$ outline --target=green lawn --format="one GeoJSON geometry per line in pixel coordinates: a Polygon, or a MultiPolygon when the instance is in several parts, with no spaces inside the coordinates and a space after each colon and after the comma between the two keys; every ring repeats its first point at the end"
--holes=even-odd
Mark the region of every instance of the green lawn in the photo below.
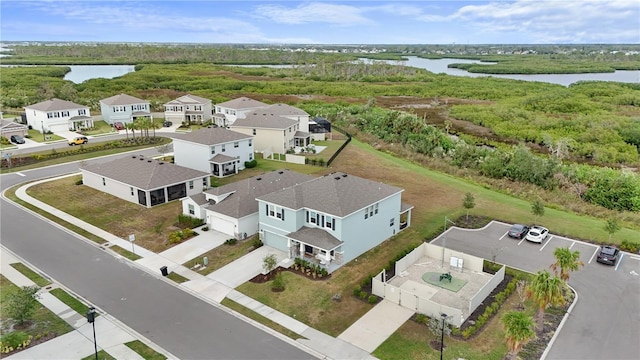
{"type": "Polygon", "coordinates": [[[290,338],[295,340],[300,339],[304,339],[304,337],[296,333],[291,331],[286,328],[255,312],[243,306],[232,300],[226,298],[220,303],[224,306],[231,309],[268,327],[290,338]]]}
{"type": "Polygon", "coordinates": [[[28,130],[28,135],[30,140],[37,142],[43,143],[44,142],[49,142],[63,140],[66,138],[53,134],[43,134],[41,130],[42,129],[34,129],[36,128],[28,130]]]}
{"type": "Polygon", "coordinates": [[[145,344],[138,340],[135,340],[124,344],[133,350],[140,355],[146,360],[166,360],[165,356],[157,352],[145,344]]]}
{"type": "Polygon", "coordinates": [[[12,263],[11,266],[24,275],[32,281],[37,285],[43,287],[49,285],[51,282],[40,275],[22,263],[12,263]]]}
{"type": "Polygon", "coordinates": [[[167,276],[167,278],[177,283],[180,283],[188,281],[189,279],[179,274],[174,272],[170,272],[167,276]]]}
{"type": "Polygon", "coordinates": [[[91,135],[96,136],[94,135],[108,134],[116,131],[111,125],[107,123],[103,120],[97,120],[99,121],[94,121],[94,127],[91,129],[83,131],[86,135],[91,135]]]}
{"type": "MultiPolygon", "coordinates": [[[[98,360],[118,360],[103,350],[99,350],[97,354],[98,356],[98,360]]],[[[96,360],[95,353],[94,353],[81,359],[82,360],[96,360]]]]}
{"type": "MultiPolygon", "coordinates": [[[[86,305],[80,301],[76,298],[69,294],[64,290],[60,288],[56,288],[49,291],[49,293],[53,295],[78,313],[82,315],[86,315],[89,310],[89,306],[86,305]]],[[[100,314],[96,314],[97,317],[100,314]]]]}
{"type": "Polygon", "coordinates": [[[185,267],[192,268],[197,264],[203,265],[203,258],[207,256],[208,264],[204,269],[192,269],[203,275],[206,275],[234,261],[247,254],[252,246],[253,241],[257,236],[239,241],[233,245],[223,244],[183,264],[185,267]]]}

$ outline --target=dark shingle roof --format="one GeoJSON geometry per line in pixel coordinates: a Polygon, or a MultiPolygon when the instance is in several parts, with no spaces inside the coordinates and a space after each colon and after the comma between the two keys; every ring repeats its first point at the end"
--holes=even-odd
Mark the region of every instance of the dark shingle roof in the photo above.
{"type": "Polygon", "coordinates": [[[210,159],[209,158],[209,162],[214,163],[222,164],[223,163],[227,163],[234,160],[236,160],[239,158],[221,154],[217,154],[210,159]]]}
{"type": "Polygon", "coordinates": [[[264,112],[262,108],[254,111],[247,113],[245,118],[239,118],[230,126],[231,130],[235,127],[259,128],[268,129],[286,129],[298,123],[298,121],[290,119],[275,114],[264,112]]]}
{"type": "Polygon", "coordinates": [[[213,127],[211,128],[204,128],[185,134],[176,134],[174,138],[181,140],[204,145],[213,145],[248,139],[252,139],[251,135],[244,134],[221,127],[213,127]]]}
{"type": "Polygon", "coordinates": [[[89,106],[81,105],[69,101],[53,98],[53,99],[47,100],[36,104],[30,105],[25,107],[25,109],[33,109],[41,111],[56,111],[87,108],[89,106]]]}
{"type": "Polygon", "coordinates": [[[234,99],[221,103],[215,105],[218,106],[234,109],[248,109],[253,108],[264,107],[269,106],[262,102],[246,97],[242,97],[234,99]]]}
{"type": "Polygon", "coordinates": [[[333,250],[341,245],[343,242],[339,240],[333,236],[328,232],[319,228],[312,228],[304,226],[299,230],[288,234],[287,236],[294,239],[302,242],[328,251],[333,250]]]}
{"type": "Polygon", "coordinates": [[[134,104],[149,103],[149,101],[143,100],[132,96],[127,94],[120,94],[100,100],[100,102],[110,106],[117,105],[129,105],[134,104]]]}
{"type": "Polygon", "coordinates": [[[207,177],[208,173],[153,159],[138,155],[132,155],[105,163],[88,165],[80,169],[145,190],[150,190],[191,180],[207,177]]]}
{"type": "Polygon", "coordinates": [[[220,187],[210,189],[205,192],[215,195],[234,193],[216,204],[208,206],[209,210],[213,211],[236,218],[240,218],[258,212],[258,204],[256,198],[266,194],[314,179],[312,176],[299,173],[285,169],[281,169],[225,185],[220,187]]]}
{"type": "Polygon", "coordinates": [[[298,185],[262,196],[260,200],[296,210],[303,208],[308,208],[336,216],[343,217],[384,199],[392,195],[404,191],[401,188],[343,173],[335,172],[298,185]]]}

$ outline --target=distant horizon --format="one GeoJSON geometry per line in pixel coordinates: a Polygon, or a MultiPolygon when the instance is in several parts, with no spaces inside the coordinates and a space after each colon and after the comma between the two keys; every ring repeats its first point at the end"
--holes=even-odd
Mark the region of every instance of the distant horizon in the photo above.
{"type": "Polygon", "coordinates": [[[3,0],[0,4],[0,32],[3,42],[84,42],[109,43],[209,44],[353,46],[397,45],[640,45],[640,3],[636,0],[505,0],[501,1],[479,0],[407,0],[403,1],[379,0],[360,1],[322,0],[315,1],[283,0],[223,1],[215,0],[185,1],[125,0],[121,1],[81,0],[55,1],[35,0],[31,1],[3,0]]]}

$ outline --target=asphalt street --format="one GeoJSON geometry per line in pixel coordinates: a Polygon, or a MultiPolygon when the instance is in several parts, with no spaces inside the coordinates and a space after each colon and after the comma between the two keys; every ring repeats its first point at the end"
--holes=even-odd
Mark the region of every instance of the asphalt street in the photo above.
{"type": "Polygon", "coordinates": [[[586,265],[570,275],[569,285],[575,289],[578,295],[576,304],[547,355],[546,359],[560,360],[581,359],[640,360],[640,256],[625,254],[615,267],[596,263],[595,256],[598,246],[554,235],[551,228],[551,237],[541,244],[537,244],[510,238],[505,235],[510,225],[499,223],[493,223],[481,230],[469,230],[452,228],[432,242],[450,249],[486,258],[516,268],[535,273],[540,270],[547,269],[555,260],[553,253],[556,247],[566,247],[580,252],[580,259],[586,265]]]}
{"type": "MultiPolygon", "coordinates": [[[[182,359],[309,359],[314,357],[295,346],[240,319],[176,287],[167,280],[153,276],[124,260],[120,260],[106,253],[97,246],[82,240],[76,235],[37,215],[18,207],[3,199],[0,203],[0,236],[2,244],[51,277],[90,302],[99,309],[108,313],[156,344],[182,359]]],[[[17,183],[77,171],[79,163],[73,163],[15,173],[3,174],[0,178],[3,190],[17,183]]],[[[146,155],[155,155],[156,150],[149,150],[146,155]]],[[[88,161],[107,161],[103,158],[88,161]]]]}

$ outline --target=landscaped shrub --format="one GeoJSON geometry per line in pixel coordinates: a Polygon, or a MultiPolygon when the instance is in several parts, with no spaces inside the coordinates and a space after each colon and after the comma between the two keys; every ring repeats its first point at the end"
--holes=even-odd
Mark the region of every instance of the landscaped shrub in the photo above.
{"type": "Polygon", "coordinates": [[[14,331],[4,334],[0,339],[0,352],[5,354],[17,349],[21,349],[27,347],[31,342],[33,337],[25,332],[21,331],[14,331]]]}
{"type": "Polygon", "coordinates": [[[416,322],[422,324],[426,324],[428,320],[428,316],[427,316],[424,314],[418,313],[417,315],[416,313],[415,320],[416,322]]]}
{"type": "Polygon", "coordinates": [[[195,228],[200,226],[203,225],[204,221],[195,217],[190,216],[182,214],[178,215],[178,224],[183,227],[186,228],[195,228]]]}
{"type": "Polygon", "coordinates": [[[252,245],[254,249],[256,249],[262,246],[263,246],[263,242],[257,237],[252,240],[252,245]]]}
{"type": "Polygon", "coordinates": [[[226,245],[235,245],[237,243],[237,239],[233,238],[230,238],[228,239],[224,242],[226,245]]]}
{"type": "Polygon", "coordinates": [[[197,235],[192,229],[188,228],[185,228],[187,229],[175,231],[169,234],[168,238],[168,242],[170,245],[178,243],[180,243],[185,240],[196,235],[197,235]]]}
{"type": "Polygon", "coordinates": [[[361,292],[362,292],[362,288],[358,285],[357,284],[354,288],[353,295],[357,297],[359,297],[361,292]]]}
{"type": "Polygon", "coordinates": [[[494,297],[494,301],[488,306],[485,309],[484,313],[480,315],[474,325],[472,325],[462,331],[461,334],[463,338],[467,339],[472,336],[485,325],[488,320],[497,313],[500,307],[504,302],[509,297],[516,287],[516,284],[519,279],[513,277],[509,283],[504,290],[499,293],[494,297]]]}
{"type": "Polygon", "coordinates": [[[625,240],[623,240],[620,246],[620,250],[627,251],[633,253],[638,253],[640,250],[640,243],[636,243],[631,241],[625,240]]]}
{"type": "Polygon", "coordinates": [[[378,301],[378,297],[375,295],[369,295],[368,300],[368,301],[370,304],[374,304],[378,301]]]}
{"type": "Polygon", "coordinates": [[[368,292],[362,291],[361,291],[359,295],[360,299],[364,300],[366,299],[368,294],[366,293],[368,292]]]}
{"type": "Polygon", "coordinates": [[[283,291],[285,288],[285,282],[283,277],[279,272],[275,277],[272,283],[272,290],[277,291],[283,291]]]}
{"type": "Polygon", "coordinates": [[[83,185],[83,181],[84,180],[80,179],[76,181],[75,184],[76,185],[83,185]]]}
{"type": "Polygon", "coordinates": [[[209,227],[207,226],[205,226],[200,229],[203,231],[208,231],[209,229],[209,227]]]}
{"type": "Polygon", "coordinates": [[[245,161],[244,166],[245,164],[245,168],[253,168],[257,166],[257,160],[256,159],[249,161],[245,161]]]}

